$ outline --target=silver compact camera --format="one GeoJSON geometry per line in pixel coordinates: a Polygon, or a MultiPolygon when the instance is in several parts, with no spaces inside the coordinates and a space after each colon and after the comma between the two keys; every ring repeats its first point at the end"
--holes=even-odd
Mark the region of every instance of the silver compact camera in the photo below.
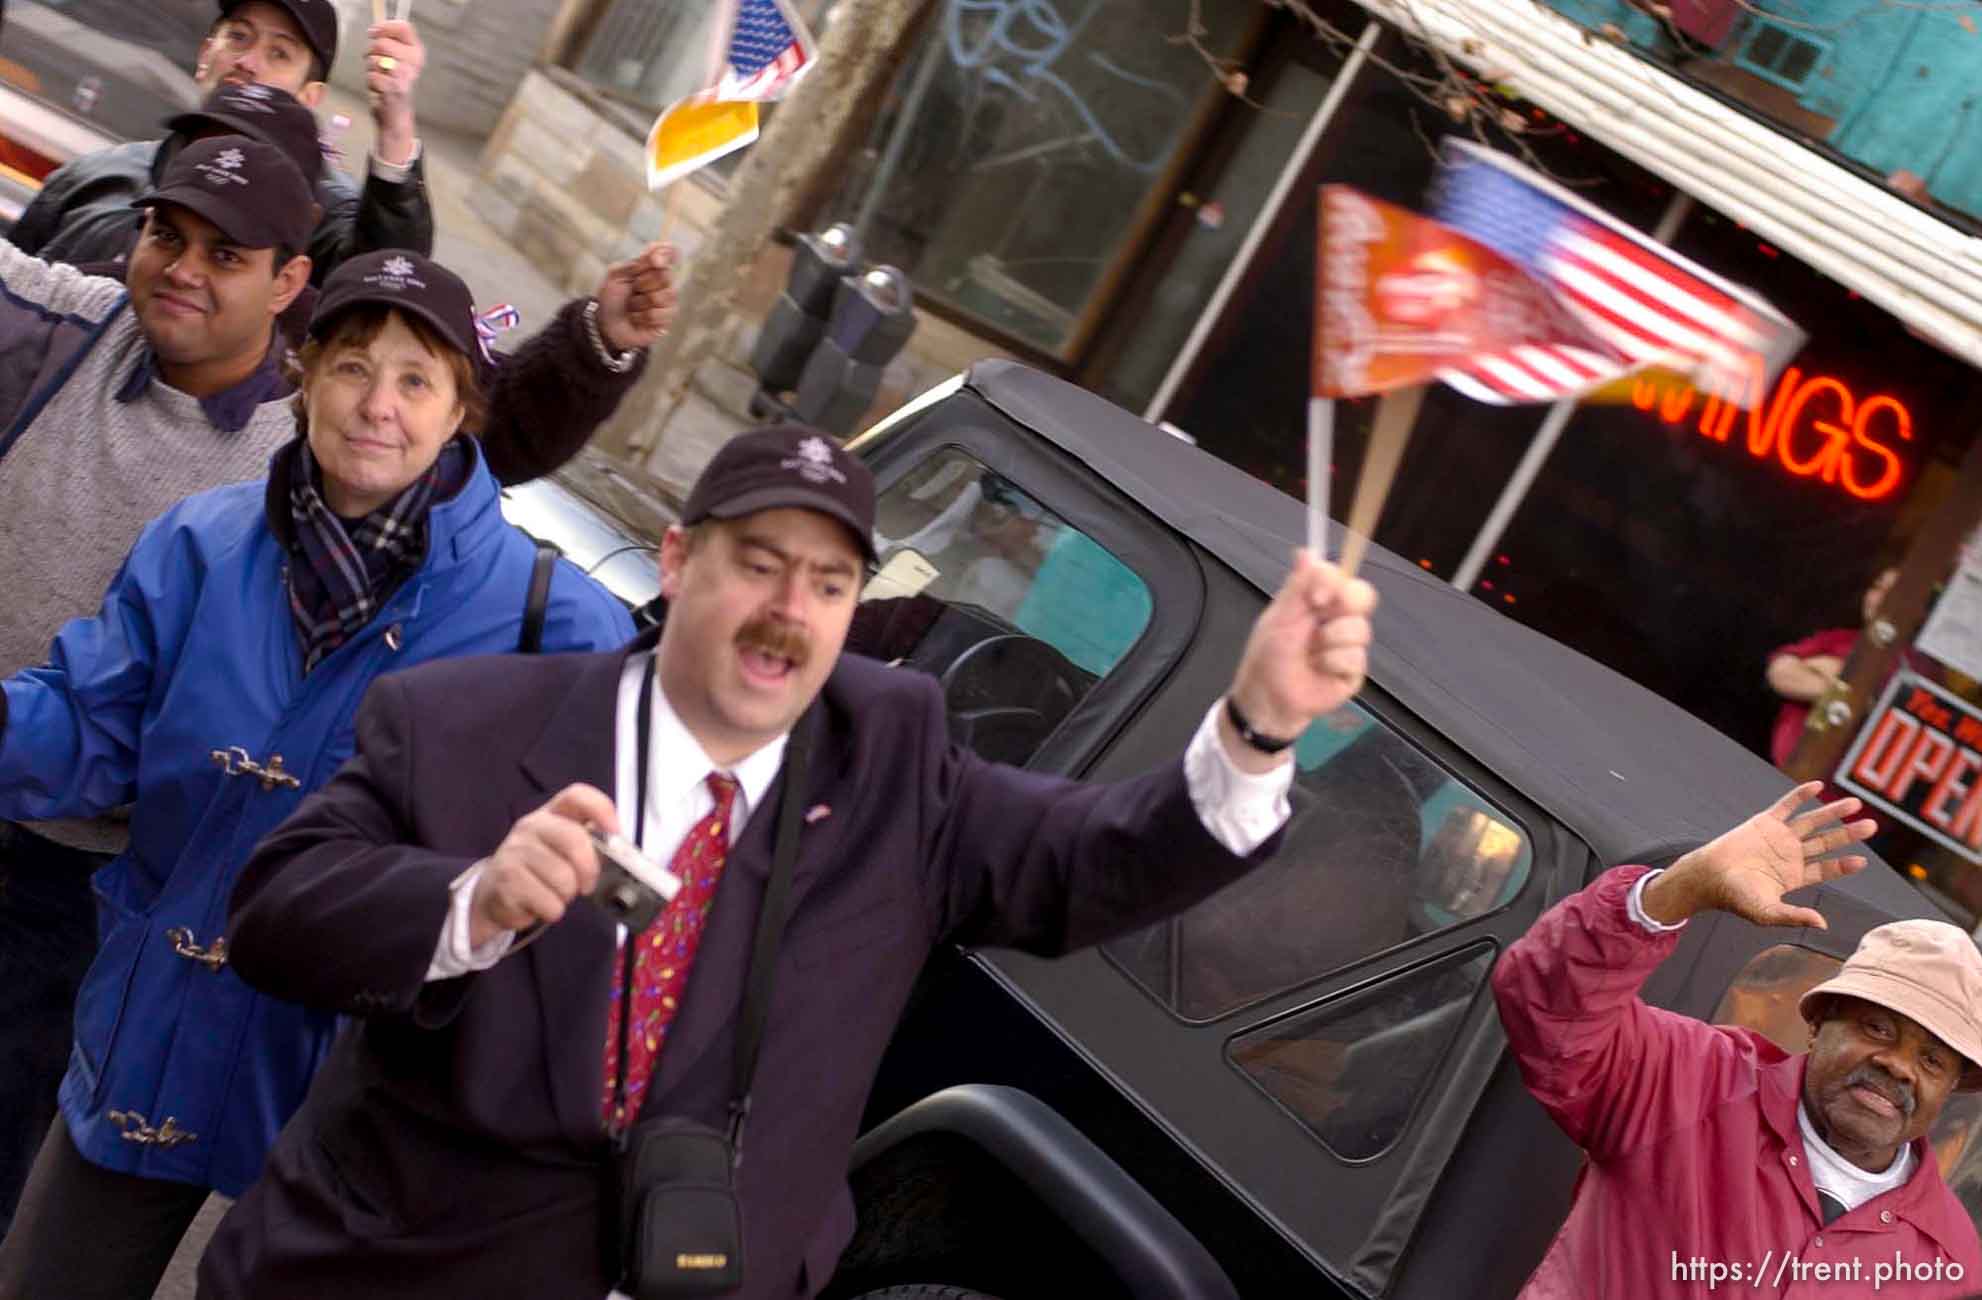
{"type": "Polygon", "coordinates": [[[600,875],[588,897],[632,934],[647,929],[680,888],[681,880],[668,869],[645,856],[632,842],[619,834],[606,834],[594,829],[589,832],[599,857],[600,875]]]}

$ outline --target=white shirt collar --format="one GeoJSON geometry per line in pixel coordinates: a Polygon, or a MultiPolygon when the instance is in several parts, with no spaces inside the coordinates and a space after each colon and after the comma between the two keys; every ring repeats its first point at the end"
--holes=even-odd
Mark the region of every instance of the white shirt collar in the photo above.
{"type": "MultiPolygon", "coordinates": [[[[663,686],[657,680],[654,701],[649,762],[649,800],[657,805],[687,795],[713,771],[726,771],[738,781],[742,807],[735,821],[740,826],[760,806],[778,773],[789,738],[789,732],[779,735],[726,770],[714,762],[675,712],[663,686]]],[[[651,652],[630,657],[628,668],[636,692],[653,656],[651,652]]]]}
{"type": "Polygon", "coordinates": [[[1915,1157],[1912,1143],[1903,1144],[1891,1165],[1885,1171],[1869,1172],[1853,1164],[1831,1147],[1818,1133],[1808,1113],[1807,1104],[1800,1099],[1797,1109],[1799,1128],[1805,1144],[1813,1184],[1818,1190],[1829,1193],[1849,1210],[1854,1209],[1877,1196],[1903,1186],[1911,1177],[1915,1157]]]}

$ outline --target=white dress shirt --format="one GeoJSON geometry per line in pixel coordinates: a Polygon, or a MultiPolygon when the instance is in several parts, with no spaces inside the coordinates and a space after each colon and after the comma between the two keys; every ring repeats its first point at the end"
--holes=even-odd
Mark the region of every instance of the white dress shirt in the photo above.
{"type": "Polygon", "coordinates": [[[1912,1176],[1915,1154],[1911,1143],[1901,1145],[1897,1156],[1886,1170],[1876,1173],[1863,1170],[1843,1157],[1819,1135],[1809,1116],[1807,1101],[1799,1101],[1797,1110],[1799,1129],[1804,1141],[1813,1185],[1819,1192],[1828,1194],[1849,1212],[1878,1196],[1903,1186],[1912,1176]]]}
{"type": "MultiPolygon", "coordinates": [[[[724,771],[739,782],[737,804],[728,822],[732,845],[768,790],[781,766],[787,737],[780,736],[726,770],[711,761],[672,708],[662,688],[654,692],[644,853],[661,864],[670,862],[680,841],[715,805],[705,779],[713,771],[724,771]]],[[[1243,856],[1258,847],[1288,819],[1293,763],[1281,764],[1265,774],[1247,774],[1232,763],[1217,732],[1222,696],[1208,711],[1183,756],[1186,783],[1193,806],[1209,834],[1232,853],[1243,856]]],[[[491,967],[508,952],[516,936],[506,930],[478,949],[470,947],[470,903],[484,865],[478,863],[452,882],[453,900],[426,978],[432,982],[491,967]]],[[[615,803],[622,828],[631,840],[637,802],[637,718],[643,677],[652,653],[629,655],[619,684],[615,728],[615,803]]]]}

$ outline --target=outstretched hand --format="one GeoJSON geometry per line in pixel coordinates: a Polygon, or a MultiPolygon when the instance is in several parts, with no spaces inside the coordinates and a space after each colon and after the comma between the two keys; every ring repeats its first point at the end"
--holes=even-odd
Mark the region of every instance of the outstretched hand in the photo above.
{"type": "Polygon", "coordinates": [[[1868,860],[1859,854],[1828,856],[1870,838],[1877,826],[1871,819],[1842,820],[1863,808],[1858,798],[1842,799],[1804,813],[1794,811],[1822,791],[1821,781],[1798,785],[1766,809],[1682,858],[1647,887],[1642,900],[1646,913],[1661,923],[1672,924],[1709,908],[1728,911],[1760,926],[1806,926],[1824,930],[1828,925],[1818,911],[1784,902],[1785,894],[1860,871],[1868,860]]]}
{"type": "MultiPolygon", "coordinates": [[[[1364,679],[1371,636],[1370,615],[1378,602],[1375,590],[1367,581],[1346,577],[1341,570],[1304,549],[1296,552],[1293,571],[1255,622],[1230,689],[1230,696],[1255,730],[1269,736],[1292,737],[1301,733],[1314,719],[1343,705],[1360,689],[1364,679]]],[[[1242,767],[1257,770],[1283,760],[1247,752],[1229,725],[1221,722],[1229,751],[1242,767]]]]}

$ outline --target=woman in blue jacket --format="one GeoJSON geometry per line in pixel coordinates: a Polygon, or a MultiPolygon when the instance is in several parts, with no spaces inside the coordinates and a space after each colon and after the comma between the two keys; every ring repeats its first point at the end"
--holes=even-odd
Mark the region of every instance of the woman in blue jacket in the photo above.
{"type": "MultiPolygon", "coordinates": [[[[273,457],[269,479],[197,494],[151,523],[132,549],[96,617],[72,622],[59,633],[48,664],[0,682],[0,819],[74,818],[133,802],[131,849],[95,876],[101,946],[77,999],[74,1051],[60,1092],[60,1116],[45,1141],[0,1254],[0,1295],[148,1296],[209,1189],[236,1196],[256,1177],[270,1143],[299,1104],[337,1029],[335,1017],[256,994],[229,970],[223,926],[234,877],[254,846],[351,755],[357,705],[376,676],[437,658],[517,650],[536,559],[535,545],[501,517],[497,485],[465,429],[480,426],[480,352],[469,291],[456,276],[414,253],[390,252],[347,261],[327,282],[301,358],[297,439],[273,457]]],[[[545,651],[605,650],[631,638],[630,617],[606,590],[561,560],[551,575],[540,643],[545,651]]]]}

